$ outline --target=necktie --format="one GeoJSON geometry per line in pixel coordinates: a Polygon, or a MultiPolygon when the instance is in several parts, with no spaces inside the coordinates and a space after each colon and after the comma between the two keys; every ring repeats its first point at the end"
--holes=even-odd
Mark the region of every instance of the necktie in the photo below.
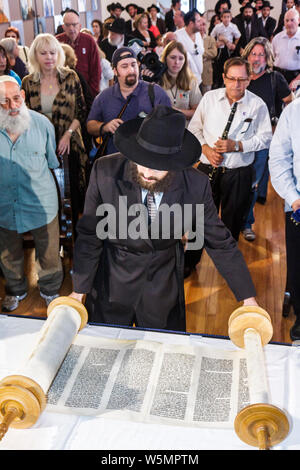
{"type": "Polygon", "coordinates": [[[246,37],[247,44],[250,40],[250,23],[246,23],[245,33],[246,37]]]}
{"type": "Polygon", "coordinates": [[[150,224],[154,221],[157,211],[156,205],[155,202],[154,194],[148,191],[146,198],[146,203],[148,211],[149,220],[149,224],[150,224]]]}

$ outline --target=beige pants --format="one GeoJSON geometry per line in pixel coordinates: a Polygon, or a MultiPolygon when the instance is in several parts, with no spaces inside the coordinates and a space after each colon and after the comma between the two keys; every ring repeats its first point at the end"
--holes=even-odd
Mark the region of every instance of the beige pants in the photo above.
{"type": "MultiPolygon", "coordinates": [[[[59,254],[59,232],[58,215],[53,220],[53,221],[46,225],[30,231],[34,241],[36,256],[36,263],[38,278],[38,284],[41,292],[47,295],[53,295],[59,292],[63,278],[63,273],[61,261],[59,254]]],[[[0,227],[0,266],[6,281],[5,291],[9,295],[21,295],[27,292],[27,282],[24,271],[24,263],[23,234],[0,227]]]]}

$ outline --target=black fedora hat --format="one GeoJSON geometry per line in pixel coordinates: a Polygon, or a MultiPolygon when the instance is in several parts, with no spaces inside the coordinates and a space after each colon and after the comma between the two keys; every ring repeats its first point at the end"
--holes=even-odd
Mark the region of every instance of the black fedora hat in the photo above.
{"type": "Polygon", "coordinates": [[[116,18],[113,22],[107,25],[107,29],[112,32],[114,32],[118,34],[125,34],[125,20],[121,18],[116,18]]]}
{"type": "Polygon", "coordinates": [[[123,10],[122,11],[125,9],[118,1],[117,3],[113,3],[111,8],[113,11],[118,8],[119,9],[123,10]]]}
{"type": "Polygon", "coordinates": [[[130,160],[140,165],[148,168],[166,171],[175,170],[182,170],[191,166],[198,160],[201,154],[201,146],[197,138],[189,131],[185,127],[186,120],[184,114],[170,107],[158,104],[146,118],[138,118],[127,121],[120,125],[114,135],[114,144],[121,153],[130,160]]]}
{"type": "Polygon", "coordinates": [[[240,11],[242,14],[244,10],[248,8],[251,8],[255,14],[256,10],[255,7],[250,3],[252,2],[249,2],[247,3],[242,7],[241,6],[240,11]]]}
{"type": "Polygon", "coordinates": [[[128,12],[128,11],[131,6],[138,10],[139,6],[134,3],[130,3],[126,5],[125,8],[127,12],[128,12]]]}
{"type": "Polygon", "coordinates": [[[160,11],[160,9],[157,5],[153,4],[147,8],[147,10],[149,13],[151,9],[154,8],[157,10],[157,13],[161,12],[160,11]]]}
{"type": "Polygon", "coordinates": [[[267,7],[271,9],[275,8],[270,4],[270,2],[266,0],[265,0],[264,0],[262,6],[261,5],[260,10],[264,8],[265,7],[267,7]]]}

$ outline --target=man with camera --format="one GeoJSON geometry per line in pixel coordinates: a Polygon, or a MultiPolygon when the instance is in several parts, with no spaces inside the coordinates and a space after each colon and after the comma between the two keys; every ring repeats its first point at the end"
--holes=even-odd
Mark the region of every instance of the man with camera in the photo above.
{"type": "Polygon", "coordinates": [[[286,79],[292,91],[296,90],[300,80],[300,39],[299,18],[299,14],[297,10],[292,8],[286,12],[284,18],[284,23],[285,29],[273,38],[272,45],[275,58],[275,69],[282,73],[286,79]]]}
{"type": "Polygon", "coordinates": [[[139,66],[135,52],[130,47],[122,47],[115,51],[112,58],[112,66],[114,71],[116,83],[113,86],[106,89],[95,98],[87,120],[87,129],[90,134],[96,137],[100,137],[107,142],[105,153],[101,154],[111,154],[117,152],[113,142],[113,136],[118,127],[125,121],[139,117],[145,117],[156,105],[161,104],[167,106],[171,106],[170,99],[164,90],[157,84],[151,84],[139,79],[139,66]]]}

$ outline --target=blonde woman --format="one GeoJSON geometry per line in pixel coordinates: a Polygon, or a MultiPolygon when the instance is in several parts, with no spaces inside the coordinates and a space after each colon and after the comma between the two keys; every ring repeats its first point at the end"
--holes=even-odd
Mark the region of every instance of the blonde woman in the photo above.
{"type": "Polygon", "coordinates": [[[86,106],[80,82],[76,72],[65,66],[65,56],[62,46],[53,35],[44,33],[36,36],[29,50],[29,75],[22,80],[22,87],[25,92],[25,99],[28,107],[47,116],[55,127],[57,150],[58,155],[68,154],[73,221],[75,225],[78,218],[78,214],[82,212],[86,187],[86,171],[88,158],[85,149],[81,133],[81,124],[85,124],[86,116],[86,106]]]}
{"type": "Polygon", "coordinates": [[[193,117],[195,111],[202,97],[197,80],[188,67],[187,52],[181,43],[176,41],[171,41],[164,49],[161,57],[161,61],[166,64],[166,70],[162,76],[160,84],[170,98],[173,108],[181,111],[185,116],[188,124],[189,120],[193,117]]]}
{"type": "Polygon", "coordinates": [[[148,50],[153,50],[156,46],[156,40],[154,35],[149,29],[150,25],[150,21],[149,14],[145,12],[138,15],[137,16],[134,22],[134,29],[130,36],[132,38],[137,38],[142,40],[144,47],[148,50]]]}

